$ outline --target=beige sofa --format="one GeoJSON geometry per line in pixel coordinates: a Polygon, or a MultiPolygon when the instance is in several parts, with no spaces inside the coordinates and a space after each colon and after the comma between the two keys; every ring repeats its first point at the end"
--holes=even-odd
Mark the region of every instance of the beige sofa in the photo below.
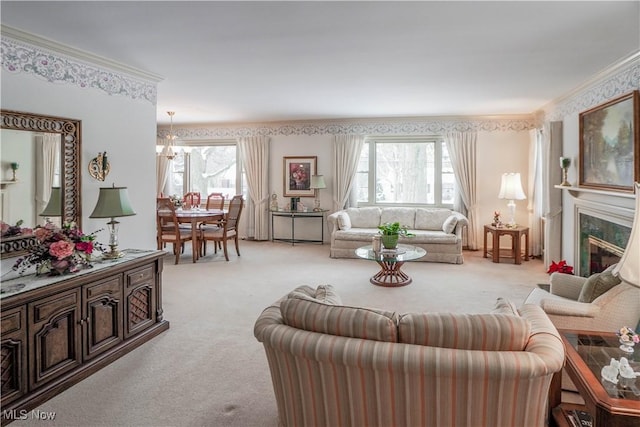
{"type": "Polygon", "coordinates": [[[344,306],[331,285],[316,288],[301,286],[264,310],[255,323],[254,335],[264,346],[273,384],[281,426],[492,426],[546,426],[548,392],[553,374],[561,370],[564,362],[564,348],[557,331],[540,307],[526,304],[517,312],[508,304],[495,314],[414,313],[399,314],[387,311],[344,306]]]}
{"type": "Polygon", "coordinates": [[[355,249],[371,243],[372,237],[378,234],[378,224],[398,222],[407,227],[416,236],[412,237],[400,237],[399,242],[418,246],[426,250],[426,255],[416,261],[437,262],[459,264],[463,263],[462,242],[462,236],[463,228],[469,224],[465,216],[458,212],[443,208],[393,207],[363,207],[361,208],[350,208],[336,212],[328,216],[328,228],[330,236],[330,257],[335,258],[356,258],[355,249]]]}

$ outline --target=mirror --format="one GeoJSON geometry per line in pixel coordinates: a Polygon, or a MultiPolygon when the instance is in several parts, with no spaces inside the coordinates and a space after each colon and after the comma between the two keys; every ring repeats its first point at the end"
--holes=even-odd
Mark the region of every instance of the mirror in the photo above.
{"type": "MultiPolygon", "coordinates": [[[[39,134],[60,134],[60,154],[59,183],[62,201],[61,222],[75,222],[81,228],[80,173],[81,120],[4,110],[0,110],[0,128],[9,130],[31,132],[39,134]]],[[[18,256],[25,252],[34,242],[34,238],[30,236],[19,236],[0,237],[0,258],[18,256]]],[[[2,170],[2,179],[0,187],[3,209],[5,205],[4,200],[10,193],[8,188],[12,186],[12,177],[7,180],[7,174],[16,171],[19,180],[21,170],[36,171],[37,165],[21,165],[11,158],[4,158],[4,153],[0,166],[2,170]],[[17,167],[11,163],[18,163],[17,167]]],[[[19,138],[24,144],[29,144],[34,138],[19,138]]],[[[31,211],[36,211],[36,202],[34,198],[31,211]]],[[[24,227],[34,227],[36,223],[32,224],[24,223],[24,227]]],[[[9,225],[15,225],[16,221],[8,220],[9,225]]],[[[28,179],[35,180],[31,175],[28,179]]],[[[3,142],[3,152],[5,147],[3,142]]]]}

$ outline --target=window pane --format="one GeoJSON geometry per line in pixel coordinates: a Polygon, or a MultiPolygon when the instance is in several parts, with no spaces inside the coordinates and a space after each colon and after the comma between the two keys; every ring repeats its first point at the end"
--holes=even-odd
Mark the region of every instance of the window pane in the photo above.
{"type": "Polygon", "coordinates": [[[418,204],[422,203],[433,204],[435,196],[434,191],[435,170],[434,159],[434,142],[378,142],[375,149],[376,161],[376,192],[375,199],[376,203],[413,203],[418,204]]]}
{"type": "Polygon", "coordinates": [[[454,201],[455,189],[455,180],[453,170],[450,159],[449,154],[447,150],[446,143],[442,142],[441,144],[442,150],[442,204],[448,204],[453,205],[454,201]]]}
{"type": "Polygon", "coordinates": [[[368,202],[368,197],[369,165],[369,143],[364,143],[363,145],[357,170],[356,180],[357,198],[357,202],[368,202]]]}
{"type": "Polygon", "coordinates": [[[190,191],[195,191],[200,193],[204,199],[208,194],[216,192],[225,194],[225,199],[229,199],[236,194],[236,145],[216,145],[214,146],[197,146],[193,148],[190,154],[190,191]]]}

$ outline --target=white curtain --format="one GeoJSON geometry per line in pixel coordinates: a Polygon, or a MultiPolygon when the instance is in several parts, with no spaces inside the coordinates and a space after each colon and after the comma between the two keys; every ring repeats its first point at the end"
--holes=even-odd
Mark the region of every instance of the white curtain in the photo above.
{"type": "Polygon", "coordinates": [[[365,137],[356,135],[334,135],[333,150],[334,163],[333,166],[333,204],[334,212],[356,204],[350,198],[352,189],[355,181],[358,163],[365,137]]]}
{"type": "Polygon", "coordinates": [[[270,195],[269,190],[268,169],[269,171],[269,137],[261,136],[240,138],[238,142],[239,153],[246,174],[250,200],[247,204],[247,231],[248,237],[257,240],[269,240],[268,207],[270,195]]]}
{"type": "Polygon", "coordinates": [[[476,185],[476,158],[477,132],[452,132],[445,135],[445,140],[447,148],[453,168],[458,196],[454,205],[454,210],[461,212],[468,218],[469,224],[467,231],[467,247],[471,250],[478,250],[477,237],[479,230],[478,219],[479,215],[477,202],[476,185]]]}
{"type": "Polygon", "coordinates": [[[55,176],[61,172],[60,162],[61,144],[61,135],[52,133],[42,133],[40,154],[36,156],[36,169],[37,173],[36,192],[36,215],[43,211],[48,204],[53,186],[60,186],[59,180],[55,176]]]}
{"type": "Polygon", "coordinates": [[[533,256],[538,256],[542,255],[543,229],[542,225],[543,211],[543,200],[542,193],[543,175],[542,171],[543,151],[542,131],[539,129],[530,130],[530,143],[529,158],[530,160],[528,182],[528,216],[529,220],[530,236],[529,254],[533,256]]]}
{"type": "Polygon", "coordinates": [[[163,139],[157,139],[157,145],[162,145],[163,147],[161,154],[161,155],[156,155],[157,177],[156,190],[158,198],[163,192],[166,184],[170,164],[170,160],[166,156],[162,154],[166,154],[167,147],[164,144],[167,142],[163,139]]]}

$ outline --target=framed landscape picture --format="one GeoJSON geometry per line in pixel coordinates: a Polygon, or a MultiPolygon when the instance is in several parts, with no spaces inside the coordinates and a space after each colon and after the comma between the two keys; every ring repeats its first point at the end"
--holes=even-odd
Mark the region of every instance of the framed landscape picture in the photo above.
{"type": "Polygon", "coordinates": [[[317,165],[317,156],[309,156],[301,157],[289,156],[284,158],[283,172],[284,184],[284,197],[315,197],[315,190],[311,188],[311,176],[316,175],[317,165]]]}
{"type": "Polygon", "coordinates": [[[640,98],[638,90],[612,100],[579,114],[580,135],[579,146],[579,186],[598,189],[626,192],[633,192],[635,181],[640,181],[640,98]]]}

